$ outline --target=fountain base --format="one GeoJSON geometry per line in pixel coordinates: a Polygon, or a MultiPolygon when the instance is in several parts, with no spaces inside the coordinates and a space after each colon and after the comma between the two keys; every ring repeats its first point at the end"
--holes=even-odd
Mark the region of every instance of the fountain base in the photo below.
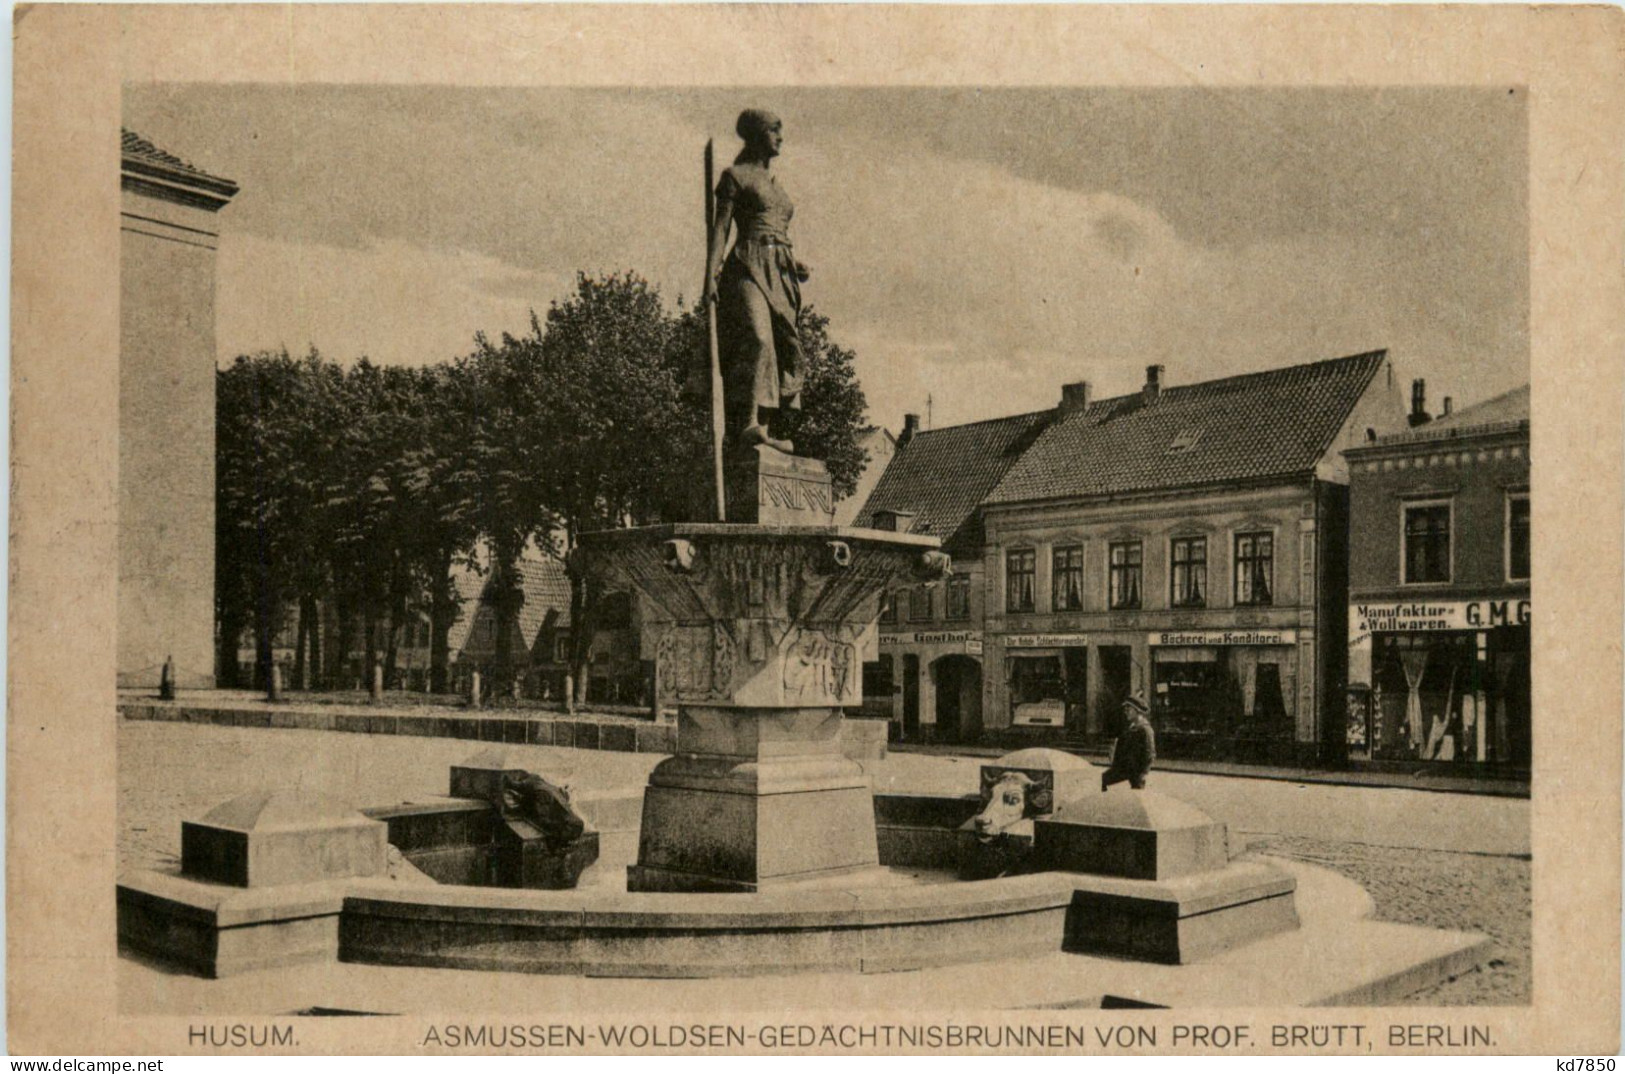
{"type": "Polygon", "coordinates": [[[627,870],[629,891],[749,892],[874,869],[879,865],[871,789],[864,770],[841,753],[840,710],[823,708],[772,710],[686,707],[679,716],[679,754],[661,763],[651,774],[644,800],[638,863],[627,870]]]}

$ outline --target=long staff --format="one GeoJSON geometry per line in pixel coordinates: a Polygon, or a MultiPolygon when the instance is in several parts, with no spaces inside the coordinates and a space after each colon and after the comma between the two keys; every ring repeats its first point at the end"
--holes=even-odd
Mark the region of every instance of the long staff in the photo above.
{"type": "MultiPolygon", "coordinates": [[[[726,522],[723,457],[724,415],[723,385],[719,349],[717,303],[706,303],[711,393],[711,412],[714,484],[716,500],[716,518],[718,522],[726,522]]],[[[709,272],[709,249],[715,222],[714,152],[712,140],[707,140],[704,153],[707,272],[709,272]]]]}

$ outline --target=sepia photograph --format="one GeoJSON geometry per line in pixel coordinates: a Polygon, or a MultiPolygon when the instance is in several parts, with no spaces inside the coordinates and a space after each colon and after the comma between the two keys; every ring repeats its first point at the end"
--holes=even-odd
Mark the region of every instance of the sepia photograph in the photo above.
{"type": "MultiPolygon", "coordinates": [[[[326,1052],[352,1026],[382,1052],[1494,1053],[1536,1036],[1562,947],[1536,943],[1537,870],[1556,836],[1539,803],[1598,782],[1593,930],[1615,972],[1587,983],[1618,1006],[1618,519],[1595,531],[1610,653],[1591,701],[1543,704],[1582,671],[1545,658],[1549,552],[1595,522],[1572,484],[1586,446],[1559,412],[1532,465],[1536,377],[1534,169],[1542,95],[1531,76],[1277,80],[936,78],[729,78],[419,76],[170,72],[126,40],[115,96],[77,135],[108,168],[79,178],[116,203],[105,405],[79,419],[115,474],[100,505],[110,664],[80,663],[106,772],[101,931],[84,939],[113,990],[111,1013],[171,1051],[326,1052]],[[1582,716],[1612,747],[1591,756],[1536,747],[1582,716]]],[[[1593,441],[1617,516],[1616,412],[1593,441]]],[[[543,33],[579,9],[513,9],[543,33]]],[[[1618,1044],[1618,1012],[1584,1036],[1618,1044]]],[[[1619,410],[1614,368],[1592,400],[1619,410]]],[[[717,8],[682,13],[698,36],[717,8]]]]}

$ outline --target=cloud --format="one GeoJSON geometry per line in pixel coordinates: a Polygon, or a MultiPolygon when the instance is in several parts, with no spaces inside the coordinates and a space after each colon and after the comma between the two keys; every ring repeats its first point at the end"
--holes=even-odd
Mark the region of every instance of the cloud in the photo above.
{"type": "MultiPolygon", "coordinates": [[[[791,100],[785,157],[775,165],[798,207],[791,234],[814,272],[804,295],[830,318],[833,338],[854,349],[874,421],[894,426],[931,397],[937,425],[1053,406],[1063,382],[1088,378],[1101,395],[1135,390],[1147,364],[1162,363],[1174,384],[1387,346],[1404,376],[1425,376],[1465,404],[1527,380],[1527,269],[1495,252],[1526,227],[1518,189],[1440,188],[1441,164],[1479,159],[1454,136],[1425,138],[1443,106],[1373,97],[1387,121],[1365,124],[1363,98],[1234,97],[1217,103],[1175,95],[1124,104],[1127,126],[1097,114],[1104,98],[1079,112],[1080,128],[1029,129],[1032,109],[947,109],[939,137],[898,139],[921,115],[882,93],[828,90],[791,100]],[[1429,146],[1427,164],[1394,164],[1383,138],[1403,120],[1408,145],[1429,146]],[[1282,129],[1319,140],[1297,154],[1266,152],[1282,129]],[[1169,155],[1161,117],[1198,149],[1169,155]],[[1225,154],[1224,124],[1251,134],[1242,149],[1225,154]],[[1121,129],[1135,136],[1119,146],[1101,133],[1121,129]],[[1318,147],[1338,144],[1337,170],[1318,147]]],[[[173,151],[240,181],[243,190],[223,215],[218,334],[223,352],[311,342],[338,356],[422,364],[467,351],[474,332],[523,331],[530,309],[567,294],[576,271],[639,270],[671,300],[698,290],[702,255],[700,149],[708,132],[718,135],[719,167],[733,154],[732,112],[755,91],[479,90],[406,87],[152,87],[127,94],[130,124],[173,151]]]]}
{"type": "Polygon", "coordinates": [[[494,259],[463,251],[439,251],[393,239],[353,248],[306,242],[292,242],[227,232],[221,244],[217,277],[217,351],[223,364],[239,353],[282,347],[299,354],[312,344],[329,357],[346,362],[365,355],[378,363],[420,365],[468,354],[475,331],[483,328],[490,336],[528,331],[530,309],[545,310],[549,300],[565,291],[571,279],[547,273],[524,273],[494,259]]]}

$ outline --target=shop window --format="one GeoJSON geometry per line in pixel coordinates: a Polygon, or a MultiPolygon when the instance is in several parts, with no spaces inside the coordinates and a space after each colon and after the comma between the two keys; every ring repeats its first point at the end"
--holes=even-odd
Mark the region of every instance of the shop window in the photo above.
{"type": "Polygon", "coordinates": [[[1258,533],[1238,534],[1235,539],[1235,604],[1239,606],[1269,605],[1273,603],[1273,533],[1258,533]]]}
{"type": "Polygon", "coordinates": [[[1035,572],[1036,556],[1033,550],[1015,550],[1007,553],[1007,575],[1006,584],[1007,610],[1013,612],[1029,612],[1035,609],[1035,572]]]}
{"type": "Polygon", "coordinates": [[[1378,759],[1458,762],[1498,760],[1498,748],[1507,737],[1505,720],[1492,704],[1486,705],[1486,682],[1477,661],[1476,634],[1469,632],[1432,632],[1411,634],[1376,634],[1373,643],[1373,701],[1372,752],[1378,759]]]}
{"type": "Polygon", "coordinates": [[[1170,602],[1173,607],[1198,608],[1205,606],[1207,587],[1207,542],[1205,537],[1174,538],[1171,542],[1170,575],[1170,602]]]}
{"type": "Polygon", "coordinates": [[[1063,727],[1066,721],[1067,691],[1060,656],[1011,657],[1009,674],[1012,723],[1021,726],[1046,726],[1063,727]]]}
{"type": "Polygon", "coordinates": [[[932,594],[930,586],[920,585],[912,588],[909,593],[909,621],[923,621],[932,619],[932,594]]]}
{"type": "Polygon", "coordinates": [[[1507,576],[1509,580],[1527,580],[1530,576],[1530,502],[1527,494],[1509,497],[1507,509],[1507,545],[1508,549],[1507,576]]]}
{"type": "Polygon", "coordinates": [[[1141,604],[1141,590],[1143,549],[1140,541],[1112,543],[1109,547],[1109,606],[1114,610],[1139,608],[1141,604]]]}
{"type": "Polygon", "coordinates": [[[1409,505],[1404,508],[1404,582],[1410,584],[1449,582],[1451,573],[1450,566],[1451,554],[1450,541],[1451,505],[1447,502],[1409,505]]]}
{"type": "Polygon", "coordinates": [[[1053,609],[1057,611],[1082,609],[1083,548],[1079,546],[1056,547],[1053,554],[1052,591],[1053,609]]]}
{"type": "Polygon", "coordinates": [[[946,618],[950,620],[962,620],[969,619],[971,614],[970,607],[971,580],[968,574],[954,574],[947,584],[946,607],[946,618]]]}

